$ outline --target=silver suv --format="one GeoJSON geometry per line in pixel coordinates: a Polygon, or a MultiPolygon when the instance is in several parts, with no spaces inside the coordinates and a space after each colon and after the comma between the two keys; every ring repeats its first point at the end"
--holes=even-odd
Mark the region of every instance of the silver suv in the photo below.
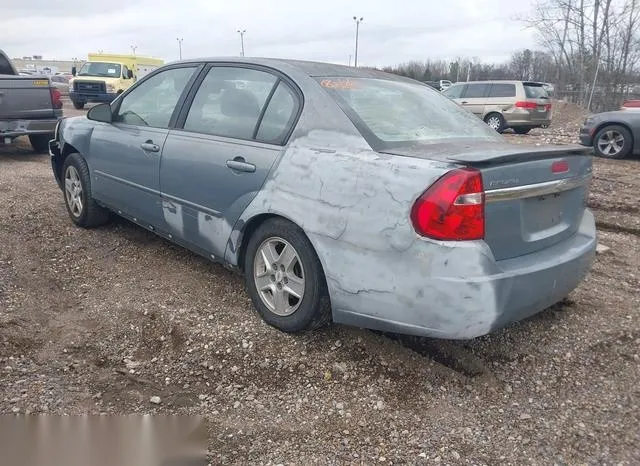
{"type": "Polygon", "coordinates": [[[442,93],[481,118],[496,131],[501,132],[508,128],[512,128],[517,134],[526,134],[533,128],[550,126],[551,120],[551,109],[552,105],[543,83],[516,81],[479,81],[471,82],[457,83],[442,91],[442,93]]]}

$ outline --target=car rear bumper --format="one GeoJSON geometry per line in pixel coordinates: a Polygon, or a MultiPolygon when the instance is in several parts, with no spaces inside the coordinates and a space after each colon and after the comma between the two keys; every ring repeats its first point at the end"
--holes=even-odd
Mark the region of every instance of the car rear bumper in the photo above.
{"type": "Polygon", "coordinates": [[[526,119],[519,115],[512,115],[511,117],[507,114],[505,114],[505,119],[507,127],[528,127],[532,128],[541,127],[547,127],[551,125],[551,118],[545,119],[526,119]]]}
{"type": "Polygon", "coordinates": [[[16,120],[0,121],[0,141],[5,138],[13,138],[26,135],[49,134],[54,134],[56,124],[60,120],[57,118],[50,118],[52,119],[26,120],[16,120]]]}
{"type": "Polygon", "coordinates": [[[117,97],[118,93],[87,93],[74,91],[70,91],[69,94],[70,99],[74,102],[81,103],[110,103],[117,97]]]}
{"type": "Polygon", "coordinates": [[[327,272],[327,276],[334,312],[334,322],[356,326],[413,335],[453,339],[466,339],[476,337],[538,313],[561,300],[577,287],[589,270],[594,259],[596,244],[596,232],[593,214],[586,209],[579,230],[572,237],[544,250],[513,259],[495,261],[488,247],[482,242],[453,245],[419,240],[409,249],[401,253],[373,258],[370,265],[358,263],[357,270],[339,270],[339,276],[347,278],[351,272],[367,276],[371,283],[367,285],[362,278],[357,286],[345,286],[344,281],[327,272]],[[362,270],[376,270],[376,275],[366,273],[362,270]]]}

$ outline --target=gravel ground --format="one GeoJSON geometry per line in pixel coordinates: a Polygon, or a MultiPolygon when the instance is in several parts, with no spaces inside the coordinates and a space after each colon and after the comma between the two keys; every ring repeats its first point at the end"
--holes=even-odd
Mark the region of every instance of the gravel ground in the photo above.
{"type": "MultiPolygon", "coordinates": [[[[27,146],[0,148],[0,362],[0,413],[164,413],[205,414],[211,424],[211,464],[640,464],[640,232],[637,197],[640,186],[640,160],[596,161],[591,203],[597,217],[601,242],[612,249],[598,256],[591,275],[567,300],[532,318],[491,335],[466,342],[400,338],[337,325],[298,337],[284,334],[265,325],[254,312],[239,277],[120,219],[91,232],[73,227],[52,176],[47,155],[33,155],[27,146]]],[[[572,124],[583,117],[557,108],[557,126],[525,136],[506,135],[513,142],[555,143],[573,140],[572,124]]]]}

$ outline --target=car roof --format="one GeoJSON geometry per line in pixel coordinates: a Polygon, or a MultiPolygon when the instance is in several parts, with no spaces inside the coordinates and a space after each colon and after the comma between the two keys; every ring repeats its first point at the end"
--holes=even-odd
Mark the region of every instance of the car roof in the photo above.
{"type": "Polygon", "coordinates": [[[368,68],[354,67],[329,63],[299,60],[289,59],[267,58],[233,57],[212,57],[210,58],[191,59],[171,63],[233,63],[264,66],[282,70],[286,68],[293,68],[300,72],[313,78],[326,77],[376,78],[381,79],[404,81],[409,79],[400,76],[368,68]]]}

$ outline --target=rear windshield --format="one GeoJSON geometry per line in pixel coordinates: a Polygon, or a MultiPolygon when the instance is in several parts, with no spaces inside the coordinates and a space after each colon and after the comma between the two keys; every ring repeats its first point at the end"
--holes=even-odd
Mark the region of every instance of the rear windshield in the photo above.
{"type": "Polygon", "coordinates": [[[374,150],[381,150],[413,143],[436,143],[451,139],[471,139],[494,140],[500,138],[497,133],[472,114],[427,85],[402,81],[367,78],[318,78],[319,82],[339,104],[374,150]]]}
{"type": "Polygon", "coordinates": [[[525,94],[527,98],[546,99],[548,98],[548,94],[546,90],[542,84],[524,83],[525,94]]]}

